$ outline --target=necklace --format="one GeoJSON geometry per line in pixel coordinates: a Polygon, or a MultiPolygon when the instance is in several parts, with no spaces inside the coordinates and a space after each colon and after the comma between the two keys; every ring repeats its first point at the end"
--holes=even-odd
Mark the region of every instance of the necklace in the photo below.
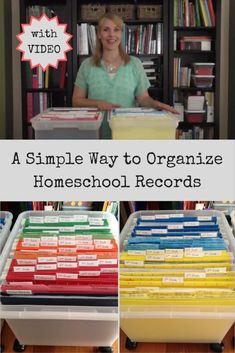
{"type": "Polygon", "coordinates": [[[122,62],[119,64],[115,65],[111,63],[108,63],[103,60],[102,61],[102,62],[107,72],[107,73],[112,74],[116,73],[117,72],[119,67],[123,62],[122,62]]]}
{"type": "Polygon", "coordinates": [[[106,64],[105,62],[105,65],[107,72],[113,74],[111,73],[116,73],[118,69],[118,66],[116,66],[112,64],[106,64]]]}

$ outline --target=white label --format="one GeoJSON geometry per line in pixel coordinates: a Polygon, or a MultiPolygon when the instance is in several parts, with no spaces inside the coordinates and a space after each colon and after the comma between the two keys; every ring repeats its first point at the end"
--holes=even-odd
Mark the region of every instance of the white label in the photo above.
{"type": "Polygon", "coordinates": [[[59,246],[74,246],[76,245],[76,241],[75,239],[73,240],[59,240],[59,246]]]}
{"type": "Polygon", "coordinates": [[[59,241],[72,241],[76,240],[76,237],[75,236],[65,235],[60,236],[62,235],[59,236],[59,241]]]}
{"type": "Polygon", "coordinates": [[[185,272],[185,278],[204,278],[206,277],[206,273],[200,272],[185,272]]]}
{"type": "Polygon", "coordinates": [[[47,223],[58,223],[59,221],[59,217],[57,216],[45,216],[44,218],[44,222],[47,223]]]}
{"type": "Polygon", "coordinates": [[[77,245],[77,249],[80,250],[94,250],[95,249],[94,245],[89,245],[79,244],[81,245],[77,245]]]}
{"type": "Polygon", "coordinates": [[[130,266],[143,267],[144,265],[144,261],[138,261],[126,260],[124,261],[125,265],[130,266]]]}
{"type": "Polygon", "coordinates": [[[56,247],[57,246],[57,242],[51,241],[42,241],[40,245],[42,246],[49,247],[56,247]]]}
{"type": "Polygon", "coordinates": [[[58,262],[57,267],[60,268],[77,268],[77,262],[58,262]]]}
{"type": "Polygon", "coordinates": [[[84,245],[92,246],[93,244],[93,240],[84,240],[78,239],[80,240],[76,240],[76,244],[77,246],[84,245]]]}
{"type": "Polygon", "coordinates": [[[78,264],[79,266],[84,267],[97,267],[99,266],[99,262],[98,260],[96,261],[79,261],[78,264]]]}
{"type": "Polygon", "coordinates": [[[167,225],[167,227],[169,230],[172,229],[182,229],[185,227],[181,224],[171,224],[167,225]]]}
{"type": "Polygon", "coordinates": [[[56,276],[54,275],[41,275],[35,274],[34,276],[34,280],[43,280],[54,281],[56,280],[56,276]]]}
{"type": "Polygon", "coordinates": [[[134,232],[138,235],[151,235],[152,234],[151,230],[137,230],[134,232]]]}
{"type": "Polygon", "coordinates": [[[36,224],[40,224],[44,223],[44,217],[38,217],[32,216],[34,217],[29,217],[29,222],[32,223],[36,224]]]}
{"type": "Polygon", "coordinates": [[[85,230],[90,229],[90,226],[88,225],[75,225],[75,230],[85,230]]]}
{"type": "Polygon", "coordinates": [[[142,221],[147,220],[155,220],[155,216],[153,215],[145,215],[147,216],[142,216],[141,215],[140,220],[144,220],[142,221]]]}
{"type": "Polygon", "coordinates": [[[111,244],[102,244],[102,245],[100,244],[96,244],[95,247],[97,249],[112,249],[113,247],[113,245],[111,244]]]}
{"type": "Polygon", "coordinates": [[[14,266],[13,269],[14,272],[35,272],[35,266],[25,266],[17,267],[19,266],[14,266]]]}
{"type": "Polygon", "coordinates": [[[197,227],[195,226],[199,226],[200,223],[197,221],[193,221],[195,222],[183,222],[184,227],[185,226],[192,227],[190,226],[194,227],[194,226],[197,227]]]}
{"type": "Polygon", "coordinates": [[[79,240],[84,241],[88,241],[86,240],[90,241],[88,240],[92,241],[93,237],[92,235],[87,234],[85,235],[76,235],[76,241],[81,241],[79,240]]]}
{"type": "Polygon", "coordinates": [[[202,238],[206,238],[204,237],[209,238],[207,237],[212,238],[213,238],[217,237],[218,233],[216,232],[202,232],[201,235],[202,238]]]}
{"type": "Polygon", "coordinates": [[[178,213],[174,214],[170,214],[169,217],[172,218],[181,218],[185,217],[185,215],[181,213],[178,213]]]}
{"type": "Polygon", "coordinates": [[[37,260],[35,259],[18,259],[16,260],[18,265],[35,265],[37,262],[37,260]]]}
{"type": "Polygon", "coordinates": [[[222,255],[222,251],[217,251],[213,250],[211,251],[204,251],[204,256],[221,256],[222,255]]]}
{"type": "Polygon", "coordinates": [[[111,239],[94,239],[94,244],[96,245],[100,244],[101,245],[110,244],[111,243],[111,239]]]}
{"type": "Polygon", "coordinates": [[[165,250],[148,250],[146,251],[147,255],[165,255],[165,250]]]}
{"type": "Polygon", "coordinates": [[[76,253],[77,248],[75,247],[73,248],[59,248],[59,253],[76,253]]]}
{"type": "Polygon", "coordinates": [[[56,236],[42,236],[41,238],[41,242],[45,242],[43,241],[48,242],[53,242],[57,243],[58,239],[58,237],[56,236]]]}
{"type": "Polygon", "coordinates": [[[97,259],[97,255],[95,254],[90,254],[92,255],[88,254],[80,254],[82,255],[77,255],[77,259],[80,260],[95,260],[97,259]]]}
{"type": "Polygon", "coordinates": [[[88,276],[95,277],[100,276],[100,271],[79,271],[79,276],[86,276],[90,277],[88,276]]]}
{"type": "Polygon", "coordinates": [[[94,225],[102,225],[100,226],[104,225],[104,220],[99,218],[89,218],[89,224],[93,226],[94,225]]]}
{"type": "Polygon", "coordinates": [[[77,257],[75,256],[58,256],[57,258],[58,262],[75,262],[77,261],[77,257]]]}
{"type": "Polygon", "coordinates": [[[177,277],[169,276],[167,277],[163,277],[162,280],[163,283],[182,283],[184,282],[184,278],[182,277],[177,277]]]}
{"type": "Polygon", "coordinates": [[[57,273],[56,276],[58,279],[76,279],[74,280],[78,279],[78,274],[76,273],[57,273]]]}
{"type": "Polygon", "coordinates": [[[17,294],[30,295],[32,294],[32,291],[30,290],[6,290],[7,295],[8,294],[12,294],[15,295],[17,294]]]}
{"type": "Polygon", "coordinates": [[[74,222],[74,217],[72,216],[73,217],[69,216],[59,216],[59,222],[64,223],[69,223],[74,222]]]}
{"type": "Polygon", "coordinates": [[[44,264],[42,265],[38,265],[36,266],[37,270],[56,270],[57,268],[57,264],[44,264]]]}
{"type": "Polygon", "coordinates": [[[73,218],[74,216],[74,221],[77,222],[82,223],[83,222],[87,222],[88,220],[88,216],[86,215],[74,215],[73,218]]]}
{"type": "Polygon", "coordinates": [[[199,216],[197,217],[198,221],[211,221],[212,219],[212,217],[210,216],[199,216]]]}
{"type": "Polygon", "coordinates": [[[203,248],[199,247],[197,248],[185,248],[184,253],[185,257],[202,257],[204,255],[203,248]]]}
{"type": "Polygon", "coordinates": [[[146,255],[146,256],[145,260],[148,261],[164,261],[165,259],[165,255],[146,255]]]}
{"type": "Polygon", "coordinates": [[[67,232],[74,233],[75,231],[75,227],[74,226],[72,227],[60,227],[59,230],[60,233],[69,233],[67,232]]]}
{"type": "Polygon", "coordinates": [[[99,269],[101,270],[101,273],[118,273],[118,268],[117,267],[111,268],[112,267],[108,268],[103,268],[99,269]]]}
{"type": "Polygon", "coordinates": [[[57,257],[38,257],[38,263],[56,263],[57,261],[57,257]]]}
{"type": "Polygon", "coordinates": [[[158,214],[160,215],[155,215],[155,219],[169,219],[169,215],[165,214],[158,214]]]}
{"type": "Polygon", "coordinates": [[[183,236],[183,239],[198,239],[201,237],[199,236],[193,236],[189,235],[191,236],[188,235],[187,236],[183,236]]]}
{"type": "Polygon", "coordinates": [[[145,255],[146,253],[146,251],[144,250],[128,250],[128,255],[145,255]]]}
{"type": "Polygon", "coordinates": [[[213,273],[217,274],[218,273],[226,273],[227,271],[226,267],[219,267],[215,268],[205,268],[205,272],[208,273],[213,273]]]}
{"type": "Polygon", "coordinates": [[[40,239],[38,238],[30,238],[24,237],[23,240],[24,243],[35,243],[39,244],[40,243],[40,239]]]}
{"type": "Polygon", "coordinates": [[[33,247],[37,248],[39,245],[39,243],[31,242],[22,242],[22,247],[33,247]]]}
{"type": "Polygon", "coordinates": [[[99,264],[100,265],[116,265],[117,263],[117,259],[100,259],[98,260],[99,264]]]}
{"type": "Polygon", "coordinates": [[[183,249],[166,249],[165,252],[166,257],[172,256],[183,257],[184,253],[183,249]]]}
{"type": "Polygon", "coordinates": [[[160,234],[167,233],[167,229],[152,229],[151,232],[153,234],[160,234]]]}

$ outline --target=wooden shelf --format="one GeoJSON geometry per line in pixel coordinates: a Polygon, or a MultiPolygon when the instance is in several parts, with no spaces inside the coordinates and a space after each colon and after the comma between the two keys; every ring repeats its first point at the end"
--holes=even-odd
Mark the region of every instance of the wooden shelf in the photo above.
{"type": "Polygon", "coordinates": [[[67,90],[63,88],[64,89],[60,88],[26,88],[26,92],[30,92],[34,93],[41,92],[49,93],[53,92],[58,93],[66,93],[67,91],[67,90]]]}
{"type": "Polygon", "coordinates": [[[213,123],[206,122],[196,123],[192,123],[185,121],[180,121],[179,124],[179,128],[186,127],[198,126],[201,127],[214,127],[214,124],[216,123],[212,122],[213,123]]]}
{"type": "Polygon", "coordinates": [[[211,50],[212,51],[208,51],[192,50],[176,50],[175,49],[174,54],[181,55],[190,55],[188,54],[192,55],[197,54],[203,55],[204,54],[214,55],[215,53],[215,52],[211,50]]]}
{"type": "Polygon", "coordinates": [[[194,92],[198,91],[207,92],[214,92],[215,89],[213,88],[206,88],[190,87],[173,87],[174,90],[185,91],[189,91],[194,92]]]}
{"type": "Polygon", "coordinates": [[[174,30],[181,31],[209,31],[207,30],[212,31],[213,31],[217,28],[215,26],[205,27],[206,26],[196,27],[190,27],[182,26],[184,27],[178,26],[173,27],[174,30]]]}

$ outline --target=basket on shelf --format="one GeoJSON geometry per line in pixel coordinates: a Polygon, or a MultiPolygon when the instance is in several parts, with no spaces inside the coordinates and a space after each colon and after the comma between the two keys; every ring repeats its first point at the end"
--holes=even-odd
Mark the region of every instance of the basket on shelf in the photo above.
{"type": "Polygon", "coordinates": [[[149,4],[151,5],[138,5],[137,10],[137,18],[141,20],[148,20],[150,19],[155,20],[161,20],[162,18],[162,5],[155,5],[149,4]]]}
{"type": "Polygon", "coordinates": [[[135,5],[127,4],[120,5],[120,4],[118,5],[109,5],[107,8],[107,12],[115,14],[121,17],[124,21],[127,20],[133,20],[135,17],[135,5]]]}
{"type": "Polygon", "coordinates": [[[105,5],[93,4],[90,4],[86,5],[82,5],[81,8],[81,19],[84,21],[96,21],[106,12],[106,8],[105,5]]]}

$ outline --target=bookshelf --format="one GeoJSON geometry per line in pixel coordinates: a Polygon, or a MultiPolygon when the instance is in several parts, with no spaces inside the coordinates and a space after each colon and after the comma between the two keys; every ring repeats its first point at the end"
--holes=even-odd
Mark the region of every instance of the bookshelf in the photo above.
{"type": "MultiPolygon", "coordinates": [[[[145,2],[140,0],[134,1],[122,1],[120,6],[119,1],[114,1],[102,0],[93,4],[105,8],[106,11],[116,11],[120,14],[124,21],[125,25],[122,41],[122,45],[130,55],[136,56],[142,61],[147,74],[150,79],[151,86],[148,93],[154,98],[168,102],[168,1],[158,0],[147,2],[153,6],[161,7],[161,15],[156,18],[147,18],[141,17],[140,8],[143,9],[145,2]],[[158,43],[155,44],[155,48],[150,38],[154,38],[158,38],[158,43]]],[[[73,33],[77,38],[76,43],[81,42],[80,33],[77,26],[92,28],[91,32],[97,24],[96,20],[87,19],[84,15],[84,7],[86,7],[87,2],[83,0],[78,2],[73,3],[74,8],[73,15],[73,33]]],[[[87,35],[88,43],[84,46],[89,49],[85,52],[78,47],[74,48],[73,59],[74,64],[73,66],[74,80],[75,80],[78,68],[82,61],[91,54],[91,46],[89,42],[90,33],[87,35]]]]}
{"type": "MultiPolygon", "coordinates": [[[[39,68],[30,69],[29,62],[21,62],[22,76],[22,110],[23,138],[32,138],[33,134],[30,122],[31,118],[47,108],[51,106],[71,106],[71,99],[73,87],[72,74],[72,55],[70,51],[67,55],[68,62],[59,62],[58,69],[50,68],[44,72],[39,68]]],[[[60,22],[68,24],[67,31],[71,34],[72,26],[72,4],[71,0],[62,0],[59,2],[55,0],[50,0],[46,1],[40,0],[20,0],[20,15],[21,23],[28,23],[30,15],[34,15],[38,17],[43,11],[49,17],[57,16],[60,22]]],[[[70,42],[73,47],[73,37],[70,42]]]]}
{"type": "MultiPolygon", "coordinates": [[[[125,24],[125,35],[123,35],[123,42],[128,53],[137,57],[143,62],[148,76],[153,76],[149,93],[153,98],[158,99],[172,105],[176,102],[184,104],[188,96],[201,95],[206,97],[203,109],[210,106],[210,120],[206,111],[201,120],[196,122],[189,121],[183,116],[179,126],[180,138],[218,138],[220,129],[219,123],[220,51],[220,32],[221,0],[151,0],[147,2],[149,7],[161,6],[161,16],[155,18],[139,17],[140,8],[146,6],[145,0],[125,0],[121,2],[117,0],[110,1],[104,0],[97,2],[92,2],[88,5],[86,0],[63,0],[59,2],[55,0],[20,0],[21,24],[27,20],[28,7],[32,6],[45,7],[58,16],[62,22],[68,24],[67,31],[73,35],[70,45],[74,48],[67,55],[68,60],[65,75],[61,74],[61,66],[57,70],[49,68],[49,83],[45,86],[46,77],[43,78],[43,82],[40,86],[32,85],[35,73],[28,70],[28,63],[22,62],[22,91],[23,109],[22,113],[23,121],[23,138],[32,138],[31,128],[29,122],[30,114],[35,116],[35,107],[41,103],[41,107],[50,106],[71,106],[71,101],[74,82],[81,62],[91,55],[92,32],[94,36],[100,9],[110,10],[112,6],[120,9],[121,15],[126,6],[129,17],[122,16],[125,24]],[[211,87],[195,87],[189,78],[186,85],[177,84],[175,88],[174,73],[177,61],[179,66],[191,69],[190,78],[193,74],[192,63],[214,63],[213,72],[213,83],[211,87]],[[206,27],[202,19],[200,25],[191,17],[186,24],[183,17],[176,21],[175,10],[179,15],[178,4],[182,6],[183,2],[191,8],[195,8],[196,3],[211,1],[215,15],[215,24],[206,27]],[[180,38],[191,37],[210,38],[210,47],[199,48],[193,50],[189,49],[182,50],[180,43],[180,38]],[[92,19],[83,14],[86,6],[97,9],[96,16],[92,19]],[[149,40],[157,36],[157,32],[160,32],[160,49],[149,40]],[[85,34],[86,45],[82,48],[77,44],[81,42],[81,32],[85,34]],[[31,97],[31,109],[28,97],[31,97]],[[78,30],[78,26],[83,29],[78,30]],[[144,35],[147,39],[143,40],[144,35]]],[[[204,40],[203,44],[208,46],[208,41],[204,40]]]]}
{"type": "Polygon", "coordinates": [[[179,134],[179,138],[202,138],[206,139],[219,138],[219,106],[220,52],[220,32],[221,0],[184,0],[184,14],[182,8],[183,4],[183,0],[170,0],[169,9],[169,99],[171,104],[180,103],[184,106],[179,108],[184,112],[178,130],[179,134]],[[205,97],[203,105],[198,110],[206,111],[195,118],[196,122],[188,122],[188,113],[184,113],[187,108],[188,96],[200,95],[205,97]],[[214,63],[211,71],[206,73],[208,78],[201,78],[205,81],[200,83],[198,76],[194,77],[195,69],[194,63],[214,63]],[[202,12],[202,6],[205,10],[205,5],[212,6],[213,12],[202,12]],[[191,42],[185,42],[189,36],[191,42]],[[199,42],[195,46],[195,41],[199,42]],[[193,83],[193,76],[195,81],[193,83]]]}

